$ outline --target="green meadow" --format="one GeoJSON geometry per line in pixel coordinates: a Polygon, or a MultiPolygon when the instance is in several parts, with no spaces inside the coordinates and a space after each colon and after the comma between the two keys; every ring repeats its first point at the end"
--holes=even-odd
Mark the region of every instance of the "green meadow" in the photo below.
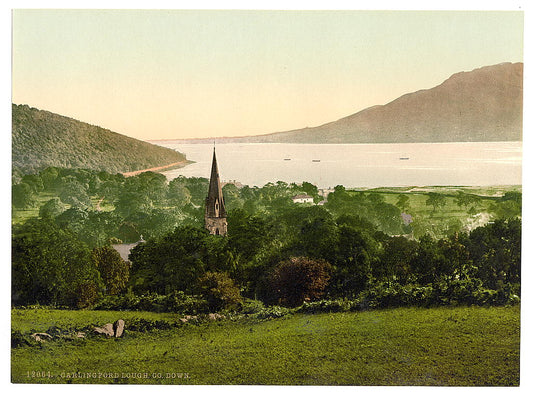
{"type": "Polygon", "coordinates": [[[386,203],[396,206],[401,196],[407,196],[407,201],[402,211],[412,216],[411,228],[414,236],[418,238],[424,234],[428,234],[435,238],[441,238],[455,232],[468,230],[484,224],[495,216],[506,216],[505,207],[498,203],[498,198],[509,192],[521,191],[521,186],[485,186],[481,187],[453,186],[429,186],[425,187],[384,187],[364,190],[360,191],[381,196],[386,203]],[[468,205],[459,205],[457,201],[458,194],[466,194],[477,197],[476,203],[468,205]],[[441,206],[433,207],[427,203],[429,193],[437,193],[443,198],[441,206]]]}
{"type": "Polygon", "coordinates": [[[453,386],[519,386],[520,307],[489,307],[401,308],[355,312],[315,314],[295,314],[276,319],[264,320],[242,316],[238,318],[209,322],[179,324],[177,315],[139,312],[82,311],[31,309],[12,309],[12,329],[27,334],[46,330],[51,326],[74,329],[80,329],[93,324],[104,324],[121,318],[126,321],[125,337],[116,339],[93,336],[81,339],[52,341],[12,348],[12,383],[118,383],[141,384],[263,384],[292,385],[412,385],[453,386]],[[127,324],[143,319],[170,323],[172,327],[166,330],[132,331],[127,324]]]}

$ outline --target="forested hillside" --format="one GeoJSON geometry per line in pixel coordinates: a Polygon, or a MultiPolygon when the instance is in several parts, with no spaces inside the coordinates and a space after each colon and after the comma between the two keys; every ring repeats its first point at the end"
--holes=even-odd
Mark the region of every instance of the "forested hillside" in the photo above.
{"type": "Polygon", "coordinates": [[[144,142],[95,126],[56,114],[22,105],[12,104],[12,153],[13,173],[18,174],[29,174],[43,169],[50,166],[69,168],[81,168],[106,171],[112,173],[132,171],[166,165],[183,161],[186,157],[179,152],[144,142]]]}

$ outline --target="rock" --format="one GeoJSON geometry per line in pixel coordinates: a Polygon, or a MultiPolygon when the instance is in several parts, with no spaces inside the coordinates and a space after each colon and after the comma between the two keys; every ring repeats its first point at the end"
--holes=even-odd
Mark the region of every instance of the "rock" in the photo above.
{"type": "Polygon", "coordinates": [[[220,319],[224,319],[225,317],[225,316],[218,313],[209,313],[208,315],[208,319],[211,320],[215,321],[220,319]]]}
{"type": "Polygon", "coordinates": [[[114,335],[114,331],[113,324],[109,323],[101,327],[96,327],[94,328],[94,332],[97,334],[105,335],[108,337],[113,337],[114,335]]]}
{"type": "Polygon", "coordinates": [[[49,334],[45,333],[35,333],[31,334],[32,339],[33,337],[36,341],[41,342],[45,342],[51,340],[52,340],[53,337],[49,334]]]}
{"type": "Polygon", "coordinates": [[[180,318],[179,320],[183,323],[187,323],[188,321],[188,319],[186,318],[180,318]]]}
{"type": "Polygon", "coordinates": [[[124,330],[125,325],[125,321],[121,319],[119,319],[113,324],[114,336],[117,338],[122,337],[124,330]]]}
{"type": "Polygon", "coordinates": [[[85,333],[83,332],[77,332],[76,337],[77,338],[85,338],[85,333]]]}

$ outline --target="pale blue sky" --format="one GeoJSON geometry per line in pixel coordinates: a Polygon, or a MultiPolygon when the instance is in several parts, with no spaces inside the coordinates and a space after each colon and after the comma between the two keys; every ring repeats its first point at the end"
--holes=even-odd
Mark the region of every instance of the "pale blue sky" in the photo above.
{"type": "Polygon", "coordinates": [[[447,12],[427,11],[224,11],[14,10],[13,18],[13,102],[55,112],[141,139],[229,136],[266,133],[318,125],[346,116],[373,105],[386,103],[403,94],[437,85],[454,73],[497,63],[523,61],[523,13],[507,11],[447,12]]]}

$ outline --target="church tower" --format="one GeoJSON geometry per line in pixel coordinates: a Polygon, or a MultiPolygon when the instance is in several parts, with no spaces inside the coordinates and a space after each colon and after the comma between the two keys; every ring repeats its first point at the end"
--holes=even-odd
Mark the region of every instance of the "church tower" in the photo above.
{"type": "Polygon", "coordinates": [[[226,211],[218,170],[215,151],[215,148],[213,151],[213,156],[211,174],[208,195],[206,199],[205,216],[205,228],[212,234],[225,236],[227,233],[227,228],[226,211]]]}

